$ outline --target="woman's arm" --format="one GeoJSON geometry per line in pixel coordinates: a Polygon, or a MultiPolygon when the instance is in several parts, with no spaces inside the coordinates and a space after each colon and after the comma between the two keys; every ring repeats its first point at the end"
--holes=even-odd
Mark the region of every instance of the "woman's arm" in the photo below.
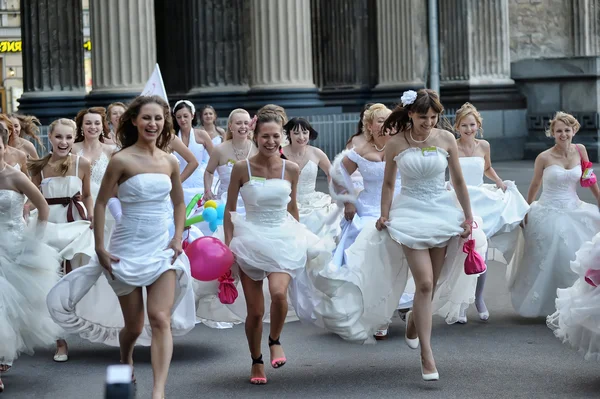
{"type": "MultiPolygon", "coordinates": [[[[596,183],[589,187],[593,194],[597,202],[599,207],[600,207],[600,189],[597,182],[596,183]]],[[[584,145],[580,144],[575,144],[579,147],[580,151],[583,161],[589,162],[589,157],[587,153],[587,151],[584,145]]]]}
{"type": "Polygon", "coordinates": [[[167,157],[171,170],[170,176],[172,187],[170,194],[170,197],[173,204],[174,232],[174,235],[171,240],[168,247],[174,251],[174,255],[172,259],[172,265],[182,252],[182,243],[186,214],[186,206],[184,200],[184,196],[179,171],[179,167],[177,161],[171,156],[167,157]]]}
{"type": "Polygon", "coordinates": [[[106,206],[110,198],[112,198],[118,187],[118,183],[122,176],[124,169],[124,165],[119,156],[114,156],[109,162],[101,183],[94,207],[94,215],[93,219],[94,233],[96,251],[104,251],[104,236],[105,218],[106,206]]]}
{"type": "Polygon", "coordinates": [[[199,165],[198,161],[192,152],[181,140],[177,135],[172,135],[172,140],[170,144],[172,151],[177,152],[187,163],[184,169],[180,175],[180,182],[183,182],[192,175],[199,165]]]}
{"type": "Polygon", "coordinates": [[[394,192],[397,173],[397,167],[395,159],[400,150],[400,149],[395,140],[387,144],[385,151],[385,163],[384,176],[382,186],[382,192],[380,214],[381,218],[384,218],[386,222],[389,218],[389,214],[393,199],[394,192]]]}
{"type": "Polygon", "coordinates": [[[235,212],[237,208],[237,202],[239,191],[242,185],[242,179],[246,171],[246,162],[250,162],[248,160],[237,163],[233,165],[227,196],[227,201],[225,209],[223,226],[224,230],[224,235],[225,245],[229,246],[232,239],[234,226],[231,220],[231,212],[235,212]]]}
{"type": "Polygon", "coordinates": [[[459,160],[458,148],[453,135],[448,132],[443,132],[447,135],[446,139],[448,143],[448,155],[449,153],[448,164],[451,177],[458,200],[463,210],[465,217],[465,222],[463,226],[465,229],[463,236],[470,233],[471,229],[471,225],[473,221],[473,217],[471,207],[467,186],[465,182],[459,160]]]}
{"type": "Polygon", "coordinates": [[[17,189],[21,192],[27,197],[29,202],[38,210],[38,221],[47,221],[49,216],[49,207],[44,197],[40,191],[33,182],[28,179],[25,175],[17,173],[16,182],[17,189]]]}
{"type": "Polygon", "coordinates": [[[328,180],[330,180],[330,173],[331,163],[329,159],[325,153],[321,150],[315,147],[313,147],[317,152],[319,159],[318,167],[324,172],[328,180]]]}
{"type": "Polygon", "coordinates": [[[214,177],[214,173],[216,169],[219,165],[221,146],[222,144],[213,149],[213,151],[210,157],[204,173],[204,195],[205,199],[213,199],[214,195],[212,192],[212,185],[214,177]]]}
{"type": "Polygon", "coordinates": [[[297,187],[300,171],[300,170],[297,164],[290,162],[286,162],[286,173],[288,178],[291,183],[291,192],[290,197],[291,199],[287,206],[287,210],[299,223],[299,213],[297,203],[297,187]]]}
{"type": "Polygon", "coordinates": [[[195,129],[196,141],[199,143],[203,144],[205,148],[209,155],[211,155],[214,147],[212,140],[209,135],[205,130],[195,129]]]}
{"type": "Polygon", "coordinates": [[[536,157],[532,179],[530,183],[527,198],[528,205],[534,202],[537,196],[539,190],[542,184],[543,176],[543,172],[545,168],[545,161],[543,153],[536,157]]]}
{"type": "MultiPolygon", "coordinates": [[[[81,195],[88,217],[89,222],[93,222],[94,210],[93,198],[91,194],[91,166],[90,162],[86,159],[80,155],[79,159],[79,163],[80,177],[82,181],[82,191],[81,195]]],[[[92,228],[93,224],[89,226],[92,228]]]]}
{"type": "Polygon", "coordinates": [[[491,164],[491,151],[490,146],[488,142],[482,140],[480,143],[484,145],[484,152],[485,150],[484,160],[485,164],[484,169],[484,175],[495,183],[497,187],[505,191],[507,187],[506,186],[501,178],[497,174],[493,168],[491,164]]]}

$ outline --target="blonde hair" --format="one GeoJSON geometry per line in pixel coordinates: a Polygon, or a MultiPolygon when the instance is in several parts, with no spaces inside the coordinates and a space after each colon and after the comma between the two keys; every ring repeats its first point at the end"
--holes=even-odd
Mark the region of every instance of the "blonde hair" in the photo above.
{"type": "Polygon", "coordinates": [[[233,139],[233,135],[231,131],[230,126],[232,122],[233,116],[237,114],[247,114],[250,118],[250,114],[246,110],[241,108],[237,108],[232,111],[229,115],[227,123],[227,129],[225,137],[226,142],[227,141],[233,139]]]}
{"type": "Polygon", "coordinates": [[[364,113],[362,120],[362,125],[363,133],[367,139],[367,141],[372,141],[373,137],[367,126],[370,126],[380,113],[388,111],[389,113],[393,112],[382,103],[375,103],[370,106],[364,113]]]}
{"type": "Polygon", "coordinates": [[[549,127],[545,132],[546,137],[553,137],[553,132],[556,122],[561,122],[573,129],[574,133],[577,133],[580,128],[580,124],[574,116],[563,111],[559,111],[555,114],[554,118],[550,120],[549,127]]]}
{"type": "Polygon", "coordinates": [[[459,126],[461,121],[465,118],[472,114],[479,128],[480,137],[483,137],[483,129],[482,125],[483,119],[478,111],[475,106],[468,102],[466,102],[456,112],[454,128],[457,132],[459,130],[459,126]]]}
{"type": "MultiPolygon", "coordinates": [[[[47,166],[52,155],[50,152],[49,154],[40,159],[29,159],[27,163],[27,167],[29,172],[32,177],[41,174],[42,170],[47,166]]],[[[54,121],[50,124],[48,131],[48,137],[52,136],[55,130],[58,125],[62,125],[67,126],[73,129],[73,135],[76,135],[77,126],[74,120],[65,118],[61,118],[54,121]]],[[[58,170],[61,176],[65,176],[69,169],[70,163],[70,157],[68,156],[59,164],[58,170]]]]}

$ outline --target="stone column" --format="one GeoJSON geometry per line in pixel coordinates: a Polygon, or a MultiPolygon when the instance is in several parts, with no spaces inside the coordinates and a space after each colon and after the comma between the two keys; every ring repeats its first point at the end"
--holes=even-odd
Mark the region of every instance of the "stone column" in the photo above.
{"type": "Polygon", "coordinates": [[[311,89],[315,89],[312,66],[311,13],[310,0],[251,0],[251,9],[252,27],[251,31],[252,47],[250,84],[252,90],[311,89]]]}
{"type": "Polygon", "coordinates": [[[427,4],[426,0],[377,0],[377,14],[378,70],[378,84],[375,90],[387,90],[399,92],[406,89],[422,88],[426,85],[428,66],[428,41],[427,4]]]}
{"type": "Polygon", "coordinates": [[[84,106],[85,86],[83,62],[84,57],[83,52],[82,7],[81,0],[21,0],[20,8],[22,27],[23,82],[24,92],[19,101],[19,112],[36,115],[45,125],[58,117],[73,117],[84,106]]]}
{"type": "Polygon", "coordinates": [[[441,85],[463,84],[478,85],[510,84],[514,83],[510,78],[510,53],[509,18],[508,0],[439,0],[440,32],[441,85]]]}
{"type": "Polygon", "coordinates": [[[111,102],[116,101],[130,100],[141,93],[156,64],[156,39],[154,5],[154,0],[90,0],[91,35],[92,49],[92,91],[88,98],[88,105],[106,105],[111,102]]]}
{"type": "Polygon", "coordinates": [[[573,16],[574,38],[574,52],[576,56],[596,56],[600,55],[600,0],[573,0],[573,16]]]}
{"type": "Polygon", "coordinates": [[[375,8],[375,0],[311,0],[312,16],[313,69],[315,76],[315,82],[322,91],[343,91],[343,97],[360,96],[360,92],[368,90],[376,83],[377,71],[377,36],[375,8]]]}

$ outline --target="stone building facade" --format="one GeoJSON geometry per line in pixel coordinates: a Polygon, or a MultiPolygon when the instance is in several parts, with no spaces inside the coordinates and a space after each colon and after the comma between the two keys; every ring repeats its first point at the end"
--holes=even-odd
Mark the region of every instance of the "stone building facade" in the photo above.
{"type": "MultiPolygon", "coordinates": [[[[130,99],[139,94],[155,63],[159,63],[171,101],[187,98],[199,105],[210,103],[222,114],[240,106],[252,110],[271,102],[285,106],[290,115],[319,115],[351,113],[360,110],[365,102],[396,103],[404,90],[428,86],[429,53],[427,0],[89,0],[92,70],[92,91],[85,92],[81,45],[81,0],[20,0],[24,52],[23,75],[24,94],[20,100],[20,110],[49,118],[73,114],[79,107],[130,99]],[[57,10],[62,10],[60,27],[51,22],[57,10]],[[58,56],[62,62],[51,62],[58,56]]],[[[550,114],[560,108],[580,114],[586,121],[583,137],[591,144],[598,124],[598,70],[594,61],[599,55],[600,0],[438,0],[441,98],[449,112],[469,100],[483,112],[486,136],[493,144],[495,159],[518,159],[533,155],[547,144],[538,137],[539,129],[550,114]],[[576,87],[585,87],[583,98],[576,87]]]]}

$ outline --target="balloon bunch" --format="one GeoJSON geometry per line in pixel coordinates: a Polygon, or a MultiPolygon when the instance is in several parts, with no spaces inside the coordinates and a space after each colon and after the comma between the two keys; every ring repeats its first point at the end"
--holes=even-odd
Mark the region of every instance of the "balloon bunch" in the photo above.
{"type": "Polygon", "coordinates": [[[205,202],[202,202],[203,194],[197,194],[186,207],[186,217],[185,228],[197,223],[204,221],[209,222],[209,227],[212,232],[215,232],[219,226],[223,224],[223,221],[225,209],[225,203],[217,204],[217,202],[213,200],[209,200],[205,202]],[[204,207],[202,214],[189,217],[197,204],[204,207]]]}

